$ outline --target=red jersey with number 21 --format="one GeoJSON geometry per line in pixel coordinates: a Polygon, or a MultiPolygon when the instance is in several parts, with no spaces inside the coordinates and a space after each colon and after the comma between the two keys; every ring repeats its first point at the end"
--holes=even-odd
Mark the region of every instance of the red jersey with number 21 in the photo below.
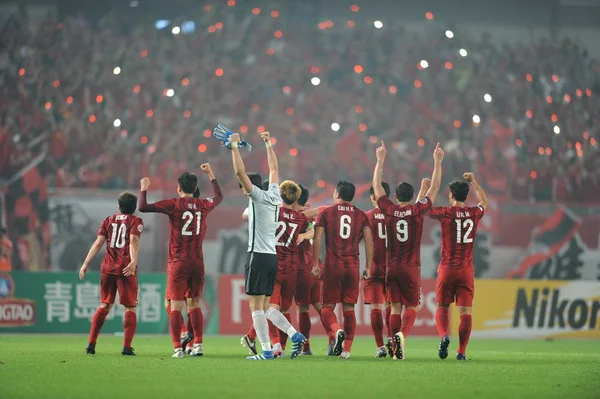
{"type": "Polygon", "coordinates": [[[106,252],[101,263],[101,273],[110,274],[122,275],[125,267],[131,262],[129,245],[131,234],[140,237],[144,227],[142,219],[132,214],[116,214],[105,219],[102,223],[98,231],[98,235],[106,238],[106,252]]]}
{"type": "Polygon", "coordinates": [[[441,224],[441,234],[442,238],[441,249],[441,260],[438,268],[473,268],[473,251],[475,238],[479,222],[484,214],[484,209],[480,206],[474,207],[438,207],[432,208],[429,214],[431,218],[439,220],[441,224]]]}
{"type": "Polygon", "coordinates": [[[385,274],[388,240],[385,216],[379,208],[376,208],[366,212],[369,221],[373,236],[374,248],[374,252],[373,263],[371,271],[372,273],[371,278],[385,278],[385,274]]]}
{"type": "Polygon", "coordinates": [[[297,246],[296,242],[299,234],[305,232],[309,224],[308,218],[303,214],[292,209],[288,208],[280,207],[278,214],[278,220],[276,232],[276,248],[278,260],[278,273],[296,273],[298,269],[299,259],[297,251],[297,246]]]}
{"type": "Polygon", "coordinates": [[[326,251],[324,264],[325,268],[356,268],[360,267],[359,253],[359,244],[362,238],[363,230],[370,227],[367,215],[360,209],[349,203],[339,203],[328,207],[321,211],[317,219],[316,226],[324,228],[326,251]]]}

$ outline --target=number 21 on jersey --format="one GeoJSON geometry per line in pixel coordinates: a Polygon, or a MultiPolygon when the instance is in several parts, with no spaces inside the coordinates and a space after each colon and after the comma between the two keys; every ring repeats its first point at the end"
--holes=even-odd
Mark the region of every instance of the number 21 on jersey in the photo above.
{"type": "Polygon", "coordinates": [[[194,218],[196,219],[195,228],[195,234],[198,235],[200,234],[201,226],[201,220],[202,212],[195,212],[195,214],[189,211],[183,212],[182,219],[186,220],[181,232],[182,236],[191,236],[194,234],[193,227],[191,231],[190,226],[194,222],[194,218]]]}

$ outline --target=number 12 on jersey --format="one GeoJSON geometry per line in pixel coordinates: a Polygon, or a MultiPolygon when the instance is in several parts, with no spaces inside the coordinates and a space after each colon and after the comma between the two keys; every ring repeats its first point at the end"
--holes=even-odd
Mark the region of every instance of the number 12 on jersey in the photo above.
{"type": "Polygon", "coordinates": [[[201,219],[202,213],[200,212],[193,213],[189,211],[183,212],[182,218],[186,221],[183,227],[181,232],[182,236],[189,236],[193,235],[193,231],[189,230],[190,225],[193,221],[195,215],[196,219],[196,225],[195,234],[198,235],[200,234],[201,226],[201,219]]]}
{"type": "Polygon", "coordinates": [[[457,243],[460,244],[464,243],[465,244],[473,242],[473,237],[471,237],[472,230],[474,226],[473,220],[469,219],[461,220],[457,219],[455,220],[456,226],[456,233],[457,243]],[[463,236],[463,229],[466,230],[463,236]]]}

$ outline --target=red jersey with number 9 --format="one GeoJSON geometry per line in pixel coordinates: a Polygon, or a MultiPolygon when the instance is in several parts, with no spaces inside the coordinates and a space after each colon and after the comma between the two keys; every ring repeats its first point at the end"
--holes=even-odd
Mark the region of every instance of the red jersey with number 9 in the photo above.
{"type": "Polygon", "coordinates": [[[475,238],[479,222],[484,214],[484,209],[480,206],[474,207],[438,207],[432,208],[429,214],[431,218],[439,220],[441,224],[441,235],[442,239],[441,248],[441,260],[438,268],[473,268],[473,251],[475,238]]]}
{"type": "Polygon", "coordinates": [[[309,220],[304,214],[289,208],[279,207],[278,220],[276,232],[276,248],[278,260],[278,273],[296,273],[298,269],[299,261],[296,242],[299,234],[305,232],[309,224],[309,220]]]}
{"type": "Polygon", "coordinates": [[[101,272],[107,274],[122,275],[124,268],[131,262],[129,245],[131,234],[140,237],[144,227],[142,219],[131,214],[116,214],[105,219],[102,223],[98,231],[98,236],[103,236],[106,240],[106,252],[101,263],[101,272]]]}
{"type": "Polygon", "coordinates": [[[385,216],[379,208],[376,208],[366,212],[366,214],[369,220],[373,236],[374,246],[374,253],[371,278],[384,278],[385,274],[387,254],[388,237],[385,216]]]}
{"type": "Polygon", "coordinates": [[[326,238],[325,243],[326,248],[324,266],[326,268],[356,268],[360,267],[359,253],[359,244],[363,235],[363,230],[370,227],[369,221],[367,215],[360,209],[349,203],[339,203],[328,207],[321,211],[317,219],[315,227],[322,227],[326,238]]]}

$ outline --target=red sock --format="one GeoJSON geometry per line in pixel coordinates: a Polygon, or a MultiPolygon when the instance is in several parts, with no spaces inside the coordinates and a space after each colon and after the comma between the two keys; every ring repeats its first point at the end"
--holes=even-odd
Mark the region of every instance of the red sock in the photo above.
{"type": "Polygon", "coordinates": [[[247,334],[249,339],[253,341],[257,339],[256,331],[253,325],[252,325],[249,330],[247,334]]]}
{"type": "Polygon", "coordinates": [[[321,312],[321,316],[322,322],[324,326],[328,326],[331,333],[331,336],[335,337],[335,335],[340,328],[335,314],[333,308],[328,307],[324,307],[321,312]]]}
{"type": "Polygon", "coordinates": [[[269,331],[269,335],[273,345],[280,343],[279,330],[270,320],[266,320],[268,321],[269,331]]]}
{"type": "MultiPolygon", "coordinates": [[[[286,345],[288,337],[287,333],[280,330],[279,331],[280,342],[283,350],[285,350],[286,345]]],[[[284,313],[284,315],[290,324],[291,324],[291,317],[290,313],[284,313]]]]}
{"type": "Polygon", "coordinates": [[[378,348],[384,346],[383,339],[383,320],[382,311],[379,309],[371,309],[370,318],[371,316],[371,325],[373,333],[375,338],[376,344],[378,348]]]}
{"type": "Polygon", "coordinates": [[[390,323],[391,310],[391,306],[387,306],[385,310],[385,320],[387,328],[387,331],[388,337],[392,337],[393,335],[390,323]]]}
{"type": "Polygon", "coordinates": [[[390,327],[392,336],[396,334],[398,332],[400,332],[402,326],[402,322],[401,315],[399,314],[391,314],[390,317],[390,327]]]}
{"type": "Polygon", "coordinates": [[[93,316],[89,339],[89,343],[95,345],[97,341],[98,336],[101,330],[106,318],[108,314],[107,310],[101,307],[99,307],[93,316]]]}
{"type": "Polygon", "coordinates": [[[343,312],[344,320],[344,330],[346,334],[346,339],[344,340],[343,349],[346,351],[350,352],[351,350],[356,327],[356,321],[355,310],[350,310],[352,311],[347,311],[343,312]]]}
{"type": "Polygon", "coordinates": [[[448,308],[444,307],[438,307],[436,311],[436,324],[439,336],[442,338],[448,335],[449,325],[448,308]]]}
{"type": "Polygon", "coordinates": [[[323,310],[319,311],[319,319],[328,337],[328,342],[331,343],[335,341],[335,333],[331,330],[330,326],[326,323],[324,321],[321,314],[323,312],[321,311],[323,310]]]}
{"type": "Polygon", "coordinates": [[[459,334],[459,342],[458,353],[465,354],[466,352],[466,348],[468,344],[471,332],[472,324],[472,315],[460,315],[459,334]]]}
{"type": "Polygon", "coordinates": [[[188,323],[194,336],[194,344],[203,344],[203,314],[201,308],[198,307],[191,310],[188,314],[188,323]]]}
{"type": "Polygon", "coordinates": [[[123,328],[124,326],[124,341],[123,346],[127,348],[131,348],[131,343],[135,334],[137,323],[137,317],[135,312],[130,311],[126,311],[124,317],[123,328]]]}
{"type": "Polygon", "coordinates": [[[406,337],[409,333],[416,319],[417,314],[416,309],[409,308],[404,311],[404,313],[402,317],[402,324],[401,331],[404,335],[406,337]]]}
{"type": "Polygon", "coordinates": [[[176,310],[171,310],[169,316],[171,336],[173,344],[175,349],[181,348],[181,331],[183,323],[183,318],[180,311],[176,310]]]}
{"type": "Polygon", "coordinates": [[[303,348],[304,353],[310,349],[310,344],[309,340],[310,336],[311,324],[310,316],[308,312],[300,312],[298,316],[299,320],[298,319],[299,325],[299,332],[305,336],[307,340],[303,348]]]}

